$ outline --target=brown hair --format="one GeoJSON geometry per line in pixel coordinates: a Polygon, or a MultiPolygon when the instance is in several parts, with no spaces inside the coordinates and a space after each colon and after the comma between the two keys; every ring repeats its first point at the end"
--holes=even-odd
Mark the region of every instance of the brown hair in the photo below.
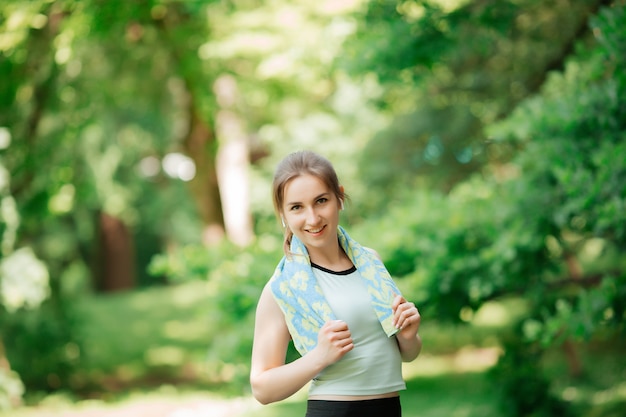
{"type": "MultiPolygon", "coordinates": [[[[284,190],[288,182],[297,177],[308,174],[316,177],[324,183],[339,200],[343,201],[348,197],[342,190],[335,169],[329,160],[320,155],[310,151],[298,151],[288,155],[277,165],[273,180],[273,201],[275,212],[279,219],[281,216],[282,206],[284,202],[284,190]]],[[[284,253],[288,254],[293,233],[285,227],[284,253]]]]}

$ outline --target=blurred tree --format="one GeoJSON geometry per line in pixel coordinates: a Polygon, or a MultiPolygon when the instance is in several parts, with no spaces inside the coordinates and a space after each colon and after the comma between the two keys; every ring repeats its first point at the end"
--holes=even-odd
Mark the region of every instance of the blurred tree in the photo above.
{"type": "Polygon", "coordinates": [[[343,63],[354,74],[376,74],[384,89],[379,99],[381,108],[397,115],[388,128],[376,134],[363,153],[361,165],[364,178],[378,189],[391,187],[432,186],[447,192],[457,183],[488,164],[507,160],[515,153],[509,144],[493,143],[484,135],[483,127],[505,116],[523,99],[537,92],[551,71],[563,69],[565,59],[573,52],[576,41],[589,37],[588,18],[595,14],[600,6],[612,3],[603,0],[503,1],[374,0],[369,2],[361,17],[358,32],[352,39],[343,63]]]}
{"type": "Polygon", "coordinates": [[[491,163],[483,172],[457,184],[447,195],[425,190],[402,195],[378,226],[369,225],[392,272],[406,277],[402,282],[422,307],[425,316],[469,322],[475,312],[489,300],[518,297],[529,307],[515,334],[505,340],[507,351],[499,365],[500,388],[507,396],[508,410],[514,415],[551,415],[563,413],[561,401],[545,393],[548,386],[539,359],[547,349],[561,348],[567,359],[573,376],[585,373],[574,342],[586,343],[603,334],[623,337],[626,318],[626,266],[622,254],[626,247],[626,76],[623,50],[626,46],[626,9],[622,1],[611,7],[602,7],[589,21],[593,38],[579,42],[575,53],[566,60],[563,73],[552,72],[538,93],[524,100],[506,117],[487,126],[488,136],[519,151],[507,162],[491,163]],[[520,384],[530,390],[523,396],[518,395],[520,384]],[[524,400],[529,397],[544,400],[531,404],[524,400]],[[381,231],[390,231],[386,237],[381,231]]]}
{"type": "MultiPolygon", "coordinates": [[[[196,173],[190,184],[192,195],[195,198],[204,227],[202,238],[205,244],[212,245],[220,242],[225,232],[224,216],[221,201],[216,162],[219,146],[214,126],[217,108],[214,96],[211,91],[210,86],[218,76],[214,69],[206,67],[198,56],[198,49],[209,37],[211,28],[207,25],[203,13],[205,5],[197,3],[172,2],[168,3],[155,2],[150,10],[144,7],[145,11],[152,14],[152,23],[149,19],[144,24],[155,26],[171,59],[173,73],[182,79],[185,88],[186,116],[188,127],[182,138],[182,144],[185,151],[193,160],[196,168],[196,173]]],[[[226,230],[227,235],[231,235],[230,230],[226,230]]]]}
{"type": "MultiPolygon", "coordinates": [[[[3,315],[2,332],[8,357],[31,388],[55,389],[70,385],[69,376],[80,355],[80,345],[72,331],[77,322],[71,311],[71,299],[90,287],[110,291],[134,287],[138,268],[144,268],[148,261],[137,265],[134,253],[148,247],[154,253],[161,250],[160,241],[178,233],[181,222],[168,228],[167,215],[175,211],[193,213],[192,207],[182,198],[179,184],[168,180],[160,171],[161,159],[177,155],[173,131],[181,125],[180,89],[175,79],[161,63],[167,62],[166,48],[154,41],[156,29],[146,31],[133,22],[151,18],[150,9],[134,3],[108,2],[78,2],[68,1],[6,1],[0,7],[0,72],[0,124],[3,135],[2,163],[10,174],[11,185],[5,201],[15,201],[15,213],[21,219],[19,231],[13,225],[9,228],[15,247],[32,247],[32,261],[43,259],[50,281],[41,285],[52,295],[39,314],[18,311],[11,316],[3,315]],[[132,239],[137,230],[154,238],[146,243],[132,239]],[[146,68],[151,69],[145,77],[137,76],[146,68]],[[26,358],[39,357],[37,364],[26,358]]],[[[2,262],[6,267],[0,281],[6,291],[18,277],[25,287],[28,282],[11,263],[11,254],[4,250],[2,262]]],[[[177,179],[189,179],[188,159],[173,158],[166,174],[177,179]]],[[[196,223],[191,220],[181,223],[191,225],[197,235],[196,223]]]]}
{"type": "MultiPolygon", "coordinates": [[[[263,266],[254,273],[271,274],[270,253],[279,252],[280,243],[261,235],[254,256],[229,247],[205,248],[225,236],[242,245],[249,241],[253,225],[261,233],[273,225],[269,183],[274,162],[297,147],[318,150],[334,160],[351,195],[361,194],[349,215],[360,220],[380,202],[392,202],[388,220],[368,225],[392,269],[433,314],[464,321],[488,300],[516,293],[537,308],[521,324],[527,343],[555,345],[569,339],[591,337],[601,326],[623,327],[625,292],[620,254],[624,245],[624,122],[623,1],[596,14],[603,1],[372,1],[359,13],[360,1],[232,1],[226,2],[66,0],[5,0],[0,6],[0,161],[11,181],[2,183],[2,243],[3,340],[29,385],[52,390],[73,382],[68,377],[82,349],[73,336],[72,298],[94,285],[111,290],[148,282],[143,270],[155,253],[167,252],[151,265],[156,273],[177,279],[209,278],[223,289],[216,303],[228,319],[250,321],[262,274],[249,278],[250,268],[263,266]],[[29,303],[15,297],[17,255],[38,274],[25,283],[35,306],[50,293],[41,313],[19,315],[29,303]],[[415,191],[415,185],[434,186],[448,195],[415,191]],[[363,181],[357,181],[356,157],[363,151],[363,181]],[[7,293],[20,305],[11,316],[7,293]],[[175,263],[181,243],[192,243],[175,263]],[[342,43],[357,29],[349,49],[342,43]],[[367,142],[386,122],[389,128],[367,142]],[[363,76],[351,81],[345,70],[363,76]],[[588,16],[597,16],[589,32],[588,16]],[[378,109],[371,108],[370,99],[377,99],[378,109]]],[[[242,356],[249,351],[233,330],[231,346],[242,356]]],[[[514,362],[538,354],[535,348],[511,357],[514,362]]]]}
{"type": "Polygon", "coordinates": [[[14,231],[15,247],[31,246],[34,259],[44,261],[49,277],[51,299],[40,314],[22,314],[1,329],[13,342],[7,347],[31,385],[53,390],[72,383],[67,377],[81,352],[80,342],[74,349],[72,298],[92,289],[112,291],[149,283],[145,268],[154,255],[187,244],[210,245],[225,236],[243,245],[252,238],[251,207],[242,190],[256,191],[256,214],[264,220],[271,216],[271,200],[262,187],[249,186],[246,175],[257,169],[262,175],[252,179],[263,183],[273,161],[261,165],[260,160],[276,152],[275,160],[295,148],[316,147],[338,155],[356,155],[375,116],[358,104],[362,95],[347,77],[332,73],[331,63],[354,24],[346,16],[356,4],[338,5],[333,2],[197,2],[148,0],[144,2],[53,0],[5,1],[0,6],[0,129],[11,139],[2,151],[3,163],[12,178],[9,193],[22,222],[14,231]],[[38,365],[27,369],[29,355],[43,358],[38,365]],[[235,201],[243,202],[237,211],[228,209],[235,201]],[[228,172],[238,160],[236,177],[228,172]],[[225,198],[224,186],[234,199],[225,198]]]}
{"type": "Polygon", "coordinates": [[[253,239],[253,234],[250,197],[249,164],[250,148],[246,133],[246,125],[243,116],[236,107],[237,103],[241,101],[240,94],[236,79],[229,75],[222,75],[216,81],[213,88],[219,108],[216,115],[216,128],[219,141],[219,149],[216,159],[219,187],[221,192],[225,226],[231,241],[242,247],[249,245],[253,239]]]}
{"type": "MultiPolygon", "coordinates": [[[[24,389],[18,375],[12,370],[8,351],[13,340],[6,334],[6,324],[23,311],[38,308],[50,294],[49,280],[50,276],[48,266],[39,259],[30,241],[20,239],[19,231],[24,215],[18,199],[37,179],[30,170],[39,160],[26,149],[40,146],[36,138],[46,105],[54,88],[57,69],[48,50],[58,32],[64,14],[58,9],[50,8],[50,19],[35,20],[32,24],[42,30],[25,43],[25,34],[30,24],[28,13],[38,9],[40,5],[36,4],[23,15],[18,15],[11,19],[1,19],[4,35],[0,44],[0,70],[2,82],[0,86],[0,176],[0,323],[2,330],[0,337],[0,410],[19,405],[24,389]],[[28,90],[21,93],[28,102],[19,116],[17,109],[11,106],[13,97],[19,94],[19,88],[31,76],[28,90]],[[24,146],[19,147],[17,153],[7,154],[7,149],[14,147],[15,140],[13,126],[7,127],[6,122],[18,119],[22,119],[17,136],[24,141],[24,146]],[[24,42],[25,47],[18,59],[6,59],[5,52],[24,42]]],[[[0,15],[6,18],[16,5],[12,1],[0,9],[0,15]]]]}

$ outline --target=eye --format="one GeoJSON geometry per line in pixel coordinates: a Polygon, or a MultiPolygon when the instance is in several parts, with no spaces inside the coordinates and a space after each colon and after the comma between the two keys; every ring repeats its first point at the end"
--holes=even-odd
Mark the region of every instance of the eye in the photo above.
{"type": "Polygon", "coordinates": [[[295,205],[291,206],[289,210],[292,211],[294,211],[299,209],[302,207],[299,205],[295,205]]]}
{"type": "Polygon", "coordinates": [[[317,201],[318,204],[323,204],[327,202],[328,200],[327,198],[323,197],[321,199],[320,197],[317,201]]]}

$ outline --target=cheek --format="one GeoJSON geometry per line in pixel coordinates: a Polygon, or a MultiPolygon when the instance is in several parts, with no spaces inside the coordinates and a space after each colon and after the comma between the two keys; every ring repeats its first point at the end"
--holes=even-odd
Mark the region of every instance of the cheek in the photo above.
{"type": "Polygon", "coordinates": [[[288,212],[284,214],[285,222],[289,224],[294,224],[298,223],[299,219],[299,216],[295,213],[288,212]]]}
{"type": "Polygon", "coordinates": [[[338,216],[340,212],[339,207],[334,205],[329,205],[328,210],[326,210],[327,215],[330,216],[338,216]]]}

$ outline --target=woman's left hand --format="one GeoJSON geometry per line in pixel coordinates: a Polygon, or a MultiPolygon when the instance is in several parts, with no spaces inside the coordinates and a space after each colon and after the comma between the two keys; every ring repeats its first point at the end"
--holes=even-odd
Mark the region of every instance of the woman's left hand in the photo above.
{"type": "Polygon", "coordinates": [[[411,339],[416,337],[420,326],[421,318],[419,311],[412,302],[408,302],[405,298],[400,295],[396,295],[392,304],[393,318],[393,325],[400,330],[397,335],[407,339],[411,339]]]}

